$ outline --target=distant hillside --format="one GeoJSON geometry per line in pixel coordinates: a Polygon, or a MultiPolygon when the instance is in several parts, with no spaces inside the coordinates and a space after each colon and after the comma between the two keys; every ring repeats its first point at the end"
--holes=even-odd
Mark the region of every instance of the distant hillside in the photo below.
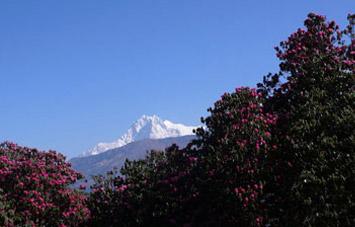
{"type": "Polygon", "coordinates": [[[108,171],[112,170],[115,166],[119,169],[123,166],[126,159],[133,160],[143,159],[146,155],[148,151],[153,150],[163,150],[172,144],[176,144],[180,147],[185,147],[189,142],[195,138],[195,136],[183,136],[181,137],[176,137],[161,139],[146,139],[131,143],[121,147],[106,151],[100,154],[83,157],[74,158],[68,161],[72,164],[73,168],[88,177],[93,175],[104,174],[108,171]]]}

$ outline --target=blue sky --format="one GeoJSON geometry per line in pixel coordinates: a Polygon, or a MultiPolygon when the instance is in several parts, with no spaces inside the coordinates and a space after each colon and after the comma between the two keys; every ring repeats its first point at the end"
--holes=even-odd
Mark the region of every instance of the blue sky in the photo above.
{"type": "Polygon", "coordinates": [[[276,72],[278,64],[273,47],[302,25],[308,11],[322,14],[344,26],[347,14],[355,8],[355,1],[342,0],[338,1],[321,0],[317,1],[301,0],[297,1],[223,0],[216,1],[208,0],[94,0],[35,0],[0,0],[0,141],[7,140],[42,149],[55,149],[72,158],[101,141],[110,141],[116,139],[142,114],[156,114],[165,119],[192,125],[199,124],[200,117],[207,114],[206,109],[226,91],[232,91],[239,86],[255,86],[267,72],[276,72]]]}

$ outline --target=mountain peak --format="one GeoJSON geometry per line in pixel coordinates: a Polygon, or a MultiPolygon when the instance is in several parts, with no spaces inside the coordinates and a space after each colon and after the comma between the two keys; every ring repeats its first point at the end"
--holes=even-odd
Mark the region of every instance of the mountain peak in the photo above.
{"type": "Polygon", "coordinates": [[[121,147],[132,142],[141,140],[146,139],[160,139],[164,138],[184,136],[189,135],[193,135],[193,129],[198,128],[194,126],[188,126],[181,124],[177,124],[170,121],[161,119],[156,115],[144,115],[136,121],[134,123],[127,131],[126,133],[115,141],[108,143],[98,143],[95,147],[88,151],[83,153],[82,156],[86,156],[95,155],[106,151],[112,149],[116,148],[121,147]]]}
{"type": "Polygon", "coordinates": [[[133,125],[134,126],[144,125],[149,124],[162,124],[163,122],[163,120],[156,115],[148,116],[150,115],[144,115],[136,121],[133,125]]]}

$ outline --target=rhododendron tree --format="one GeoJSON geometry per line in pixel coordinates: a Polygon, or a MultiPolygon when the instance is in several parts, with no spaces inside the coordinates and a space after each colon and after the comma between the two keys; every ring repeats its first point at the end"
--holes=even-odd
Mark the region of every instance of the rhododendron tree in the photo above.
{"type": "Polygon", "coordinates": [[[73,170],[69,164],[65,162],[65,157],[62,155],[53,151],[43,152],[33,149],[19,146],[13,143],[5,142],[0,145],[0,226],[77,226],[85,220],[89,215],[89,211],[85,205],[86,197],[80,192],[68,187],[82,176],[73,170]]]}
{"type": "Polygon", "coordinates": [[[265,176],[267,169],[265,162],[269,154],[276,147],[270,141],[272,136],[271,129],[275,125],[277,117],[270,113],[265,113],[263,109],[264,97],[254,89],[244,88],[237,88],[235,92],[230,94],[224,94],[220,100],[215,103],[214,108],[209,109],[211,115],[201,121],[206,124],[206,129],[202,128],[197,130],[198,139],[193,143],[196,145],[195,152],[199,155],[201,160],[200,165],[203,171],[201,171],[202,181],[198,182],[198,186],[202,192],[201,194],[206,201],[204,205],[204,209],[201,215],[208,214],[206,225],[215,226],[238,225],[249,225],[262,226],[267,214],[265,208],[263,190],[265,182],[265,176]]]}
{"type": "Polygon", "coordinates": [[[281,61],[279,73],[265,77],[263,83],[259,85],[259,91],[266,95],[265,111],[276,113],[279,119],[274,131],[273,142],[278,145],[277,151],[271,154],[270,165],[274,166],[272,175],[275,179],[270,179],[268,191],[274,198],[273,214],[279,225],[306,226],[355,226],[355,176],[354,133],[355,118],[354,109],[355,100],[354,91],[354,74],[355,40],[350,40],[351,26],[342,31],[334,21],[327,22],[325,17],[311,13],[305,21],[305,29],[299,29],[286,40],[276,47],[277,55],[281,61]]]}

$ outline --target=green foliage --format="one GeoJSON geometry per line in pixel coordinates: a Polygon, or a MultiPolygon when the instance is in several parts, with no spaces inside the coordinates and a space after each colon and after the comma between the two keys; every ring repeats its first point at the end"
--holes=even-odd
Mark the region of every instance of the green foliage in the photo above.
{"type": "Polygon", "coordinates": [[[15,210],[13,209],[14,205],[5,200],[5,197],[4,192],[0,187],[0,223],[5,226],[14,226],[14,222],[16,222],[15,210]]]}
{"type": "Polygon", "coordinates": [[[354,39],[350,45],[346,45],[342,37],[350,32],[349,30],[341,31],[334,22],[327,23],[323,17],[311,13],[305,23],[307,31],[299,30],[295,33],[277,49],[280,60],[280,73],[264,79],[264,83],[259,85],[259,91],[269,95],[266,108],[273,111],[279,115],[279,123],[274,133],[279,149],[273,154],[274,175],[280,177],[280,182],[275,182],[272,190],[280,198],[274,207],[282,225],[303,226],[350,226],[355,224],[354,207],[355,209],[354,186],[355,181],[354,131],[355,119],[354,108],[355,98],[353,90],[354,74],[353,70],[354,58],[354,39]],[[282,84],[280,77],[287,80],[282,84]]]}
{"type": "MultiPolygon", "coordinates": [[[[187,154],[176,146],[173,145],[164,152],[152,151],[145,160],[133,161],[127,161],[122,171],[126,178],[115,177],[116,172],[110,172],[107,178],[97,176],[96,181],[98,183],[93,186],[93,190],[90,201],[93,213],[97,214],[91,224],[95,226],[114,226],[119,224],[123,226],[129,226],[146,225],[147,223],[159,225],[172,225],[178,221],[174,219],[179,217],[175,217],[175,212],[180,211],[182,215],[186,207],[190,202],[194,195],[190,194],[194,189],[190,187],[188,183],[192,179],[188,176],[194,164],[192,164],[187,154]],[[113,220],[109,218],[113,216],[117,217],[113,220]]],[[[190,218],[180,217],[179,221],[183,221],[190,218]]]]}

